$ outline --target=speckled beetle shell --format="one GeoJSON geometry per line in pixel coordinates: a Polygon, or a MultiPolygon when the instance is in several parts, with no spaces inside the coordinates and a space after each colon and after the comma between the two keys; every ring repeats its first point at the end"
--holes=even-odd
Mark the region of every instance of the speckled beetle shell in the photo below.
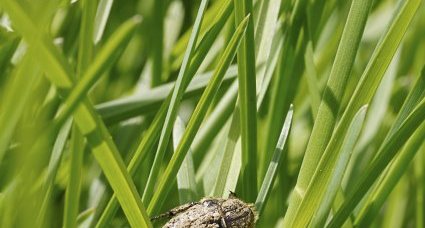
{"type": "Polygon", "coordinates": [[[252,204],[248,204],[235,197],[230,197],[229,199],[213,198],[203,198],[201,201],[183,205],[168,212],[168,216],[174,216],[162,227],[167,228],[222,228],[253,228],[257,219],[256,212],[252,204]]]}

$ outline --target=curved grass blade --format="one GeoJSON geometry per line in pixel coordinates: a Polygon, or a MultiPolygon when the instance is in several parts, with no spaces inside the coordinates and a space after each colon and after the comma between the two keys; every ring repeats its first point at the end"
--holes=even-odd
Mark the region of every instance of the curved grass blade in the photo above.
{"type": "Polygon", "coordinates": [[[274,181],[277,175],[277,171],[279,167],[282,160],[281,158],[284,151],[284,147],[289,133],[292,121],[293,111],[293,107],[291,104],[289,111],[287,115],[279,138],[278,143],[274,152],[272,160],[270,163],[265,176],[258,195],[256,200],[255,205],[258,211],[259,215],[262,213],[269,197],[273,186],[274,181]]]}
{"type": "Polygon", "coordinates": [[[191,79],[190,75],[188,73],[189,65],[192,60],[200,28],[203,18],[205,10],[207,6],[208,0],[202,0],[201,4],[198,10],[198,12],[191,35],[182,64],[181,68],[179,72],[171,98],[168,110],[163,124],[158,147],[156,151],[154,160],[142,198],[142,201],[148,205],[154,193],[155,182],[156,183],[162,162],[169,140],[172,129],[177,113],[184,91],[185,87],[184,85],[189,83],[191,79]]]}
{"type": "Polygon", "coordinates": [[[185,132],[178,147],[172,157],[171,160],[159,181],[158,186],[148,207],[148,212],[150,215],[154,214],[158,214],[167,195],[171,188],[170,184],[174,180],[184,158],[185,157],[205,115],[214,97],[218,90],[224,75],[235,55],[237,49],[246,29],[249,17],[247,17],[238,27],[224,52],[222,57],[210,82],[200,99],[190,119],[185,132]]]}

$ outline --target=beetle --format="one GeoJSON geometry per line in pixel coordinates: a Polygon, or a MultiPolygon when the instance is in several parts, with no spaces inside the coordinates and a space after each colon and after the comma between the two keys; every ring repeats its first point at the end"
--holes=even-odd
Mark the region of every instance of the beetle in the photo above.
{"type": "Polygon", "coordinates": [[[202,198],[199,202],[193,202],[176,207],[167,212],[152,218],[153,221],[165,218],[170,218],[168,222],[166,222],[163,228],[190,228],[194,227],[205,228],[253,228],[258,218],[257,213],[253,204],[246,203],[235,196],[234,192],[231,192],[228,199],[209,197],[202,198]]]}

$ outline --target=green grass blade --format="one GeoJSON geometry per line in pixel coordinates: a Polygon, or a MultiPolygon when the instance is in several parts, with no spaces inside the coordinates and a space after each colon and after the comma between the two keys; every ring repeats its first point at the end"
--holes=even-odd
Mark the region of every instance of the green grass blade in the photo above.
{"type": "MultiPolygon", "coordinates": [[[[181,205],[187,203],[194,202],[198,199],[197,194],[195,174],[193,163],[192,154],[191,150],[189,150],[186,155],[177,174],[177,185],[179,193],[179,201],[181,205]]],[[[174,149],[177,149],[179,142],[180,144],[181,139],[184,134],[185,128],[182,118],[177,117],[173,131],[173,143],[174,149]]]]}
{"type": "Polygon", "coordinates": [[[119,56],[117,53],[124,49],[127,45],[131,37],[137,26],[140,22],[140,17],[137,16],[130,19],[121,26],[99,52],[93,62],[77,83],[65,101],[64,106],[59,115],[56,121],[59,126],[66,120],[76,107],[81,100],[100,77],[105,70],[116,61],[119,56]]]}
{"type": "MultiPolygon", "coordinates": [[[[393,182],[400,178],[402,173],[406,169],[409,162],[413,157],[418,148],[415,144],[415,136],[412,136],[404,149],[397,157],[393,164],[392,164],[389,172],[394,174],[386,174],[383,182],[380,182],[377,189],[374,189],[374,194],[370,195],[367,201],[363,206],[357,219],[357,223],[364,224],[372,221],[372,219],[384,202],[384,201],[390,192],[384,192],[387,190],[395,186],[397,182],[393,182]]],[[[403,105],[386,138],[391,137],[400,127],[402,123],[415,107],[425,96],[425,67],[421,74],[403,105]]],[[[420,137],[415,132],[416,138],[420,137]]]]}
{"type": "Polygon", "coordinates": [[[403,149],[395,158],[384,178],[379,185],[372,194],[370,199],[368,201],[362,208],[360,212],[355,221],[355,225],[361,227],[370,226],[371,224],[377,216],[382,206],[387,198],[402,178],[403,174],[405,174],[411,162],[417,153],[420,152],[421,145],[423,145],[423,137],[425,134],[425,124],[422,124],[409,140],[406,145],[403,149]]]}
{"type": "MultiPolygon", "coordinates": [[[[340,189],[341,183],[348,163],[351,157],[352,152],[358,140],[361,131],[364,124],[366,113],[368,109],[368,106],[363,106],[357,113],[353,119],[343,143],[339,157],[334,171],[328,186],[326,186],[327,190],[325,194],[322,198],[318,198],[319,205],[317,211],[311,211],[314,215],[311,225],[315,227],[323,227],[325,224],[332,206],[337,194],[340,189]]],[[[315,192],[309,192],[307,188],[307,191],[299,210],[300,213],[298,214],[301,218],[301,213],[310,209],[311,208],[303,208],[303,204],[306,205],[311,205],[314,203],[308,203],[309,198],[312,199],[316,199],[315,192]]],[[[298,221],[297,217],[295,221],[298,221]]],[[[305,219],[306,221],[309,219],[305,219]]]]}
{"type": "Polygon", "coordinates": [[[309,91],[310,102],[312,107],[312,111],[314,119],[317,119],[317,115],[320,104],[321,98],[321,94],[319,86],[317,71],[315,67],[313,51],[312,43],[310,42],[309,42],[306,49],[305,57],[305,65],[306,73],[305,73],[309,91]]]}
{"type": "MultiPolygon", "coordinates": [[[[256,81],[254,29],[253,18],[248,22],[247,33],[240,46],[238,52],[238,78],[239,88],[238,92],[240,112],[242,157],[241,178],[242,176],[242,198],[250,202],[254,201],[257,194],[257,171],[256,167],[257,141],[257,122],[256,99],[256,81]]],[[[252,14],[252,0],[235,0],[235,19],[236,23],[240,23],[245,16],[252,14]]]]}
{"type": "MultiPolygon", "coordinates": [[[[149,151],[152,151],[154,146],[158,139],[160,134],[170,102],[172,93],[169,92],[173,89],[171,84],[167,90],[158,88],[158,93],[163,95],[168,94],[168,96],[162,104],[155,118],[144,137],[138,146],[135,153],[128,166],[129,173],[133,175],[139,165],[146,157],[149,151]]],[[[226,21],[219,17],[204,37],[198,46],[197,49],[187,73],[188,78],[193,78],[196,72],[200,66],[207,53],[207,51],[212,45],[219,32],[221,31],[226,21]]],[[[96,227],[103,227],[108,225],[117,208],[117,200],[116,202],[115,194],[110,200],[100,219],[97,223],[96,227]]],[[[189,91],[198,89],[198,83],[200,84],[200,88],[204,88],[212,76],[212,75],[207,75],[198,77],[193,80],[193,85],[188,82],[182,85],[185,92],[189,85],[189,91]]],[[[225,77],[233,78],[236,77],[236,70],[229,67],[225,77]]],[[[121,105],[117,107],[113,104],[104,111],[106,112],[112,109],[124,109],[121,105]]],[[[119,111],[117,115],[127,115],[128,113],[132,114],[134,112],[125,112],[126,110],[123,112],[119,111]]],[[[132,106],[128,109],[134,110],[131,108],[140,109],[137,103],[136,107],[132,106]]],[[[110,114],[115,116],[115,112],[110,114]]],[[[231,9],[226,8],[226,11],[231,9]]],[[[124,100],[123,105],[126,105],[124,100]]],[[[114,119],[116,117],[110,117],[114,119]]]]}
{"type": "Polygon", "coordinates": [[[189,65],[192,60],[200,28],[203,18],[205,10],[207,6],[208,0],[202,0],[201,4],[199,8],[192,32],[179,74],[177,78],[170,102],[166,117],[162,129],[157,150],[156,149],[155,157],[143,195],[142,201],[148,205],[154,193],[155,182],[156,183],[162,162],[168,143],[169,139],[172,129],[182,97],[185,87],[184,85],[190,83],[190,77],[187,72],[189,67],[189,65]]]}
{"type": "Polygon", "coordinates": [[[416,107],[410,115],[406,119],[395,133],[390,137],[386,143],[382,145],[378,152],[379,156],[375,158],[365,171],[369,175],[362,176],[354,191],[349,195],[344,203],[335,215],[329,224],[329,227],[339,227],[341,223],[343,223],[353,209],[363,197],[364,195],[383,171],[399,150],[409,138],[419,127],[417,123],[423,123],[425,115],[425,97],[416,107]]]}
{"type": "Polygon", "coordinates": [[[39,213],[37,217],[37,223],[38,227],[43,227],[45,220],[46,213],[50,203],[51,197],[53,190],[55,179],[57,175],[60,163],[66,143],[70,134],[72,124],[72,120],[68,120],[62,127],[54,144],[52,152],[47,170],[47,174],[43,184],[43,193],[44,195],[41,207],[39,213]]]}
{"type": "Polygon", "coordinates": [[[3,110],[0,115],[0,165],[7,150],[19,120],[24,110],[26,103],[30,97],[32,91],[33,83],[37,77],[41,77],[41,72],[36,65],[35,61],[27,54],[22,61],[17,67],[4,93],[4,101],[1,107],[3,110]]]}
{"type": "Polygon", "coordinates": [[[282,160],[281,158],[284,151],[284,147],[289,133],[292,121],[293,111],[293,106],[291,106],[289,111],[287,115],[279,138],[278,143],[274,152],[272,160],[270,163],[262,184],[258,195],[256,200],[255,205],[258,211],[259,215],[261,215],[263,211],[271,192],[273,185],[274,181],[276,178],[279,167],[282,160]]]}
{"type": "MultiPolygon", "coordinates": [[[[95,113],[91,103],[85,99],[82,104],[77,109],[75,116],[75,120],[79,127],[82,134],[84,134],[92,148],[93,153],[96,159],[102,168],[112,187],[116,193],[125,213],[129,220],[130,224],[139,227],[150,227],[151,225],[146,213],[141,203],[135,187],[128,173],[126,172],[124,164],[114,143],[110,137],[109,133],[104,124],[95,113]]],[[[42,66],[47,66],[43,69],[48,77],[60,90],[66,97],[64,90],[72,87],[72,74],[69,66],[64,58],[53,45],[47,35],[39,33],[36,26],[19,3],[13,1],[3,0],[3,6],[12,20],[17,29],[24,37],[38,57],[37,59],[42,66]],[[34,33],[39,35],[34,37],[34,33]]]]}
{"type": "MultiPolygon", "coordinates": [[[[390,28],[378,45],[367,67],[362,76],[362,78],[357,87],[343,115],[339,124],[334,132],[329,144],[326,149],[318,166],[315,170],[322,170],[322,174],[311,180],[310,185],[314,182],[325,184],[327,183],[331,175],[331,171],[335,163],[338,156],[337,152],[342,143],[342,139],[347,131],[350,122],[355,113],[362,105],[369,103],[381,80],[406,30],[416,10],[419,5],[419,1],[407,1],[401,7],[390,28]]],[[[305,192],[304,188],[300,188],[296,186],[297,197],[300,201],[302,197],[300,193],[305,192]]],[[[311,189],[311,191],[325,191],[322,187],[321,189],[311,189]]]]}
{"type": "Polygon", "coordinates": [[[114,0],[100,0],[98,6],[95,18],[95,23],[93,35],[93,40],[96,45],[101,39],[103,35],[106,25],[107,21],[109,17],[114,0]]]}
{"type": "Polygon", "coordinates": [[[238,27],[236,31],[225,50],[212,79],[201,97],[190,119],[185,132],[178,147],[172,157],[171,160],[159,181],[157,190],[155,192],[151,202],[147,208],[150,215],[159,213],[166,196],[171,188],[170,183],[174,180],[184,158],[185,157],[205,115],[214,97],[218,90],[224,75],[235,55],[240,42],[245,32],[249,18],[247,17],[238,27]]]}
{"type": "MultiPolygon", "coordinates": [[[[96,109],[106,123],[111,125],[123,120],[137,116],[151,113],[158,110],[167,98],[173,88],[174,82],[170,82],[156,87],[151,90],[145,92],[143,91],[136,95],[120,98],[96,105],[96,109]]],[[[213,73],[214,72],[209,72],[195,75],[193,79],[185,91],[183,99],[191,98],[200,95],[205,88],[213,73]]],[[[227,72],[224,79],[224,83],[228,83],[237,77],[237,66],[231,66],[227,72]]],[[[194,64],[190,67],[193,68],[194,64]]]]}
{"type": "MultiPolygon", "coordinates": [[[[80,206],[80,200],[82,180],[83,161],[85,145],[84,139],[82,135],[78,130],[78,126],[74,125],[72,132],[70,141],[71,161],[68,183],[65,195],[65,203],[63,227],[77,227],[77,218],[80,206]]],[[[83,73],[92,62],[94,52],[93,33],[90,31],[94,31],[92,22],[95,16],[97,2],[95,1],[85,0],[80,3],[83,10],[82,14],[81,25],[79,36],[79,43],[78,58],[76,80],[79,81],[83,73]]],[[[69,111],[65,118],[72,113],[69,111]]]]}
{"type": "Polygon", "coordinates": [[[372,2],[368,0],[353,0],[351,4],[350,10],[341,39],[328,81],[323,93],[322,101],[319,107],[316,119],[304,156],[294,193],[291,196],[288,211],[285,216],[285,223],[288,227],[294,220],[294,215],[298,208],[303,197],[300,193],[305,192],[315,171],[315,168],[319,162],[333,131],[340,105],[356,55],[372,2]]]}

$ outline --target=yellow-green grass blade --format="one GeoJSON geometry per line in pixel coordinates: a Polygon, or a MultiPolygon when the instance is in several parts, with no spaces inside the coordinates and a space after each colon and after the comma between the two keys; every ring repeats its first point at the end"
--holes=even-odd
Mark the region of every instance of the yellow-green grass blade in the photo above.
{"type": "Polygon", "coordinates": [[[282,155],[284,152],[284,148],[286,144],[287,137],[288,137],[292,121],[293,112],[293,106],[291,106],[287,115],[279,138],[278,143],[274,152],[272,160],[270,163],[265,176],[259,192],[256,200],[255,205],[258,211],[259,215],[261,215],[263,211],[269,197],[275,180],[277,175],[277,170],[279,169],[282,159],[282,155]]]}
{"type": "MultiPolygon", "coordinates": [[[[138,196],[135,186],[126,170],[123,162],[104,124],[96,114],[91,103],[85,98],[82,103],[77,109],[75,115],[75,120],[79,127],[82,134],[86,136],[96,159],[102,168],[112,187],[116,193],[126,215],[133,226],[142,227],[150,227],[150,222],[138,196]]],[[[64,58],[53,45],[47,35],[37,30],[37,26],[32,22],[28,14],[19,3],[12,1],[5,0],[1,2],[17,29],[23,36],[33,50],[40,64],[45,66],[43,69],[48,77],[60,90],[66,96],[64,91],[72,87],[72,74],[69,66],[64,58]]]]}
{"type": "Polygon", "coordinates": [[[149,204],[153,194],[154,194],[155,190],[156,181],[158,177],[165,152],[167,148],[173,125],[179,108],[186,84],[187,84],[192,80],[188,72],[189,66],[193,58],[196,44],[205,10],[207,6],[208,0],[202,0],[201,4],[198,10],[197,17],[196,17],[192,32],[178,76],[173,90],[164,123],[163,124],[158,146],[155,155],[154,161],[151,168],[146,186],[143,193],[142,200],[144,203],[149,204]]]}
{"type": "Polygon", "coordinates": [[[315,168],[319,162],[333,131],[336,121],[340,105],[357,52],[372,2],[368,0],[353,0],[351,6],[350,10],[341,39],[328,81],[323,93],[322,101],[319,107],[316,119],[305,153],[298,177],[296,186],[294,191],[290,198],[288,211],[285,216],[285,224],[290,227],[294,220],[296,212],[303,197],[300,193],[305,192],[315,171],[315,168]]]}
{"type": "Polygon", "coordinates": [[[172,186],[170,185],[175,179],[182,162],[188,151],[199,128],[214,97],[218,90],[224,75],[231,63],[236,53],[237,48],[245,32],[249,17],[247,17],[238,27],[225,50],[212,79],[201,97],[190,119],[185,132],[177,148],[159,181],[158,186],[148,207],[148,213],[152,215],[160,212],[163,203],[172,186]]]}

